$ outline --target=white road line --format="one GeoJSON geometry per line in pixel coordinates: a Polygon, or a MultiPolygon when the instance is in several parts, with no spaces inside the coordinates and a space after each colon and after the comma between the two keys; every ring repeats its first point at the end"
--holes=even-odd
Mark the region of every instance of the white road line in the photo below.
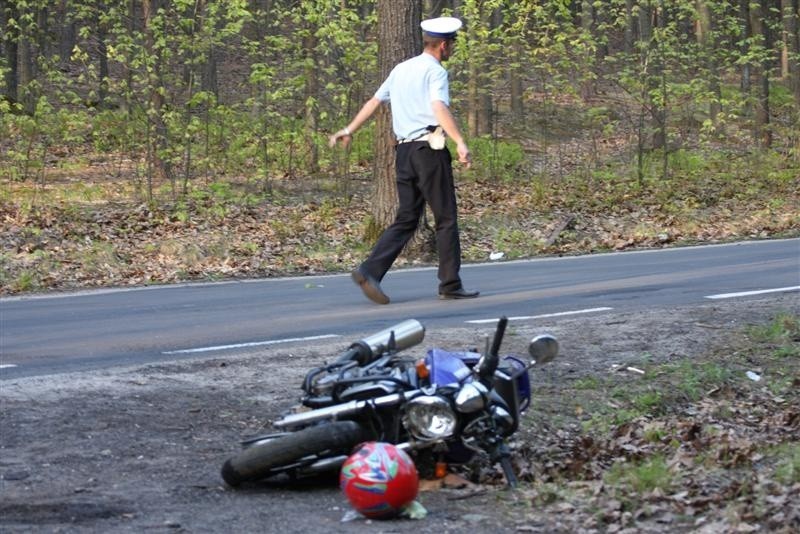
{"type": "MultiPolygon", "coordinates": [[[[524,316],[508,317],[508,321],[523,320],[556,317],[605,311],[614,309],[610,307],[599,307],[595,308],[587,309],[546,314],[531,316],[524,316]]],[[[493,319],[470,320],[465,323],[477,324],[488,323],[493,323],[499,320],[495,318],[493,319]]]]}
{"type": "Polygon", "coordinates": [[[744,296],[756,295],[769,293],[782,292],[795,291],[800,290],[800,286],[791,286],[789,287],[777,288],[761,290],[741,292],[719,294],[707,296],[704,298],[711,299],[722,299],[739,297],[744,296]]]}
{"type": "Polygon", "coordinates": [[[254,342],[226,345],[205,347],[170,351],[165,351],[161,353],[167,355],[172,354],[183,354],[216,351],[242,348],[269,345],[302,341],[309,341],[339,337],[338,335],[332,334],[297,338],[290,338],[257,342],[254,342]]]}
{"type": "Polygon", "coordinates": [[[14,368],[18,366],[14,364],[0,364],[0,369],[14,368]]]}

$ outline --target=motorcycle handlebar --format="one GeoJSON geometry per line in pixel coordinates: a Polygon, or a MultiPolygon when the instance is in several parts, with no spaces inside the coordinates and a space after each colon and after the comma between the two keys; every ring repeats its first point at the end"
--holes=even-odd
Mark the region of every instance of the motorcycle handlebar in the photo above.
{"type": "Polygon", "coordinates": [[[492,344],[487,353],[481,357],[478,363],[477,373],[480,380],[487,385],[491,383],[492,379],[499,364],[499,352],[508,320],[505,316],[499,319],[492,344]]]}
{"type": "Polygon", "coordinates": [[[492,345],[489,353],[493,356],[499,356],[499,352],[500,348],[508,321],[507,317],[504,316],[499,319],[492,345]]]}

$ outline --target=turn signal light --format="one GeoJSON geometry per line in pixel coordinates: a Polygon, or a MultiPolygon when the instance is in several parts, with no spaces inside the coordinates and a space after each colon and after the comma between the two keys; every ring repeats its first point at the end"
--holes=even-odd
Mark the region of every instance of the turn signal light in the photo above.
{"type": "Polygon", "coordinates": [[[444,478],[447,474],[447,469],[448,465],[444,462],[437,462],[435,466],[435,478],[440,479],[444,478]]]}
{"type": "Polygon", "coordinates": [[[415,365],[417,376],[422,379],[426,379],[430,376],[430,372],[428,368],[425,363],[425,359],[418,359],[415,365]]]}

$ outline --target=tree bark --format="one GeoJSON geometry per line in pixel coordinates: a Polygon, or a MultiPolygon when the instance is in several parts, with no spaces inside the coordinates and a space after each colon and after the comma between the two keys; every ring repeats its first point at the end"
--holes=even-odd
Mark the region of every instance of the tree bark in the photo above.
{"type": "Polygon", "coordinates": [[[104,108],[109,107],[109,79],[110,73],[109,71],[107,41],[108,35],[106,24],[97,20],[97,26],[98,54],[99,72],[98,101],[97,103],[99,107],[104,108]]]}
{"type": "Polygon", "coordinates": [[[794,42],[793,49],[795,53],[794,64],[795,66],[793,80],[793,93],[794,91],[796,105],[800,108],[800,0],[793,0],[792,5],[792,10],[794,22],[794,42]]]}
{"type": "MultiPolygon", "coordinates": [[[[772,143],[772,135],[770,123],[769,88],[770,81],[769,72],[769,63],[766,59],[755,65],[753,76],[756,81],[756,102],[754,118],[754,136],[759,144],[763,147],[770,147],[772,143]]],[[[761,0],[757,3],[751,3],[749,13],[751,34],[762,36],[764,49],[770,50],[772,43],[769,26],[763,18],[768,15],[768,0],[761,0]]]]}
{"type": "Polygon", "coordinates": [[[217,101],[219,98],[219,91],[217,71],[218,69],[218,63],[217,58],[218,54],[216,45],[211,45],[201,67],[201,90],[213,94],[217,101]]]}
{"type": "MultiPolygon", "coordinates": [[[[379,0],[377,8],[379,40],[378,63],[381,81],[385,79],[396,64],[421,52],[422,42],[420,26],[421,16],[421,0],[379,0]]],[[[391,113],[387,106],[381,106],[377,112],[375,140],[375,161],[373,173],[376,188],[372,211],[373,223],[372,228],[368,230],[367,238],[371,240],[377,237],[383,229],[393,221],[396,212],[397,198],[394,163],[395,141],[391,126],[391,113]]]]}
{"type": "Polygon", "coordinates": [[[637,20],[634,14],[634,0],[626,0],[625,4],[626,16],[627,22],[625,26],[624,39],[624,51],[629,54],[634,53],[634,47],[638,34],[637,20]]]}
{"type": "Polygon", "coordinates": [[[17,48],[17,94],[18,100],[27,114],[33,115],[35,108],[35,98],[31,91],[31,83],[34,79],[33,49],[33,45],[29,36],[23,31],[19,38],[17,48]]]}
{"type": "MultiPolygon", "coordinates": [[[[123,94],[119,96],[118,104],[121,110],[130,118],[132,107],[131,97],[133,84],[133,72],[127,62],[123,62],[120,66],[121,72],[120,78],[124,81],[124,90],[123,94]]],[[[127,20],[125,24],[130,35],[133,35],[137,29],[136,24],[136,10],[137,0],[127,0],[127,4],[126,8],[127,12],[127,20]]]]}
{"type": "Polygon", "coordinates": [[[304,92],[304,101],[306,142],[309,149],[307,165],[308,171],[315,175],[319,170],[319,151],[316,140],[316,134],[318,130],[318,116],[319,82],[316,49],[318,45],[318,39],[316,35],[316,28],[308,27],[306,36],[303,40],[303,44],[305,55],[304,77],[305,81],[304,92]]]}
{"type": "Polygon", "coordinates": [[[709,105],[709,116],[713,124],[716,126],[721,108],[720,102],[722,98],[720,78],[718,64],[715,55],[715,51],[717,47],[717,41],[715,34],[714,20],[707,0],[697,0],[696,5],[698,15],[698,19],[696,29],[696,38],[701,51],[708,75],[709,88],[714,95],[712,100],[709,105]]]}
{"type": "Polygon", "coordinates": [[[521,69],[519,66],[519,59],[523,55],[521,43],[515,42],[512,48],[514,60],[509,70],[510,98],[510,107],[512,115],[512,123],[516,124],[523,124],[525,120],[524,93],[521,69]]]}
{"type": "Polygon", "coordinates": [[[160,155],[168,146],[168,131],[162,115],[165,102],[162,74],[163,63],[160,50],[156,46],[157,37],[151,20],[162,6],[163,0],[143,0],[143,23],[145,35],[145,48],[148,55],[152,56],[153,66],[148,80],[149,102],[148,116],[149,120],[149,160],[155,173],[149,171],[147,198],[152,201],[153,187],[153,177],[163,180],[168,180],[172,187],[173,197],[176,193],[175,184],[175,179],[171,164],[160,155]]]}
{"type": "Polygon", "coordinates": [[[781,0],[781,8],[783,23],[782,66],[782,76],[787,79],[795,101],[795,104],[800,107],[800,59],[797,58],[800,53],[800,8],[798,8],[799,0],[781,0]]]}
{"type": "MultiPolygon", "coordinates": [[[[467,131],[469,136],[474,137],[492,134],[491,122],[492,104],[491,99],[489,71],[485,56],[470,55],[468,62],[468,72],[467,93],[469,103],[467,117],[467,131]]],[[[473,9],[476,22],[467,26],[466,31],[471,34],[470,41],[477,43],[480,39],[474,34],[479,24],[486,24],[490,28],[499,23],[495,12],[488,13],[482,2],[475,2],[473,9]]]]}
{"type": "Polygon", "coordinates": [[[435,18],[441,16],[442,11],[446,8],[453,9],[452,2],[445,0],[424,0],[423,4],[423,13],[425,17],[431,18],[435,18]]]}
{"type": "Polygon", "coordinates": [[[15,3],[11,2],[4,5],[0,10],[0,46],[6,61],[7,70],[5,73],[5,83],[1,97],[13,103],[18,102],[18,34],[13,28],[9,27],[9,20],[19,20],[19,15],[17,7],[15,3]]]}
{"type": "Polygon", "coordinates": [[[481,92],[479,77],[480,68],[473,59],[468,67],[469,77],[467,83],[467,92],[469,104],[467,115],[467,132],[470,137],[476,137],[480,135],[479,124],[479,110],[481,105],[480,98],[480,90],[481,92]]]}
{"type": "MultiPolygon", "coordinates": [[[[740,0],[739,5],[739,15],[743,32],[743,43],[749,43],[752,36],[752,31],[750,19],[750,0],[740,0]]],[[[742,92],[749,96],[752,84],[751,74],[752,75],[750,62],[744,62],[742,65],[741,80],[740,84],[742,92]]],[[[743,44],[741,54],[747,54],[747,44],[743,44]]]]}
{"type": "MultiPolygon", "coordinates": [[[[595,33],[595,16],[593,4],[592,0],[582,0],[580,7],[580,25],[582,30],[585,35],[590,35],[594,37],[595,33]]],[[[596,85],[594,79],[586,73],[581,81],[580,86],[581,96],[584,101],[591,99],[596,93],[596,85]]]]}
{"type": "Polygon", "coordinates": [[[653,124],[648,133],[651,148],[656,149],[665,148],[666,144],[665,128],[666,120],[666,111],[663,103],[655,103],[650,95],[657,90],[664,90],[664,54],[660,44],[654,40],[654,25],[665,25],[665,15],[663,7],[660,2],[658,8],[652,5],[651,0],[648,0],[639,7],[639,22],[638,29],[640,38],[642,42],[640,61],[643,68],[642,104],[649,108],[653,124]]]}
{"type": "Polygon", "coordinates": [[[60,0],[58,8],[58,20],[63,21],[58,30],[58,42],[59,58],[62,65],[68,64],[76,42],[76,25],[74,21],[69,18],[69,6],[67,0],[60,0]]]}

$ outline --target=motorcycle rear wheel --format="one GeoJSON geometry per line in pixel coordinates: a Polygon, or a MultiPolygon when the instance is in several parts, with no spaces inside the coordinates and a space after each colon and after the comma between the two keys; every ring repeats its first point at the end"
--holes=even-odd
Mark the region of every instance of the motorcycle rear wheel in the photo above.
{"type": "Polygon", "coordinates": [[[350,454],[355,446],[372,438],[365,428],[353,421],[339,421],[306,428],[263,443],[256,443],[226,461],[221,470],[222,477],[228,485],[235,487],[244,482],[251,482],[266,478],[281,471],[279,468],[291,465],[306,457],[318,454],[320,458],[342,454],[350,454]]]}

